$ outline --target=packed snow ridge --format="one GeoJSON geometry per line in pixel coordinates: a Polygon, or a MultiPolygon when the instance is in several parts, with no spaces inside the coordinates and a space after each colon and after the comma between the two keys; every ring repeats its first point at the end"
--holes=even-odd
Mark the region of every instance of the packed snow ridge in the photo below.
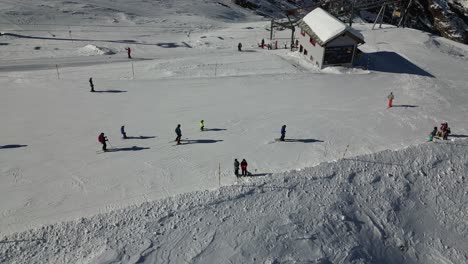
{"type": "Polygon", "coordinates": [[[431,264],[468,262],[468,185],[467,140],[457,140],[453,142],[440,141],[407,148],[399,151],[387,151],[321,164],[315,167],[263,177],[240,179],[236,184],[211,191],[194,192],[109,213],[44,227],[4,237],[0,245],[0,263],[328,263],[420,263],[431,264]]]}

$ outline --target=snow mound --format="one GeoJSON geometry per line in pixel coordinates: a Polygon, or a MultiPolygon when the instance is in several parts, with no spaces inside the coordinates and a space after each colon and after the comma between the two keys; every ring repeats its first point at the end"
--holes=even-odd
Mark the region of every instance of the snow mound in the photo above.
{"type": "Polygon", "coordinates": [[[116,54],[116,51],[110,48],[96,46],[94,45],[89,44],[84,47],[81,48],[77,51],[82,55],[92,56],[95,55],[111,55],[116,54]]]}
{"type": "Polygon", "coordinates": [[[370,72],[369,70],[365,70],[357,68],[353,68],[336,66],[329,66],[331,67],[327,67],[321,70],[322,73],[335,74],[369,74],[370,72]]]}
{"type": "Polygon", "coordinates": [[[468,187],[466,155],[467,139],[453,142],[438,141],[396,151],[388,151],[321,164],[316,167],[269,176],[241,179],[235,185],[222,187],[215,191],[206,191],[184,194],[167,199],[104,214],[6,236],[0,244],[0,263],[234,263],[423,263],[427,264],[446,263],[467,263],[468,233],[468,187]]]}

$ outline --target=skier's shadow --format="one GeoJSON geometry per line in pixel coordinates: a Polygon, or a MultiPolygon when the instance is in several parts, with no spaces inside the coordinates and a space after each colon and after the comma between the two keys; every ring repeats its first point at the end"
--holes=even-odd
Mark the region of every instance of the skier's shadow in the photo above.
{"type": "Polygon", "coordinates": [[[143,150],[150,149],[149,147],[145,147],[131,146],[133,147],[128,147],[116,148],[108,149],[107,152],[112,152],[129,151],[138,151],[143,150]]]}
{"type": "Polygon", "coordinates": [[[255,173],[247,172],[249,173],[245,176],[241,176],[241,175],[238,177],[258,177],[271,175],[271,173],[255,173]]]}
{"type": "Polygon", "coordinates": [[[156,136],[129,136],[124,139],[149,139],[156,138],[156,136]]]}
{"type": "Polygon", "coordinates": [[[179,145],[196,144],[202,144],[215,143],[223,141],[224,140],[214,140],[204,139],[194,140],[190,140],[186,139],[188,140],[181,140],[181,144],[179,145]]]}
{"type": "Polygon", "coordinates": [[[416,105],[392,105],[392,107],[398,107],[411,108],[415,108],[419,106],[416,105]]]}
{"type": "Polygon", "coordinates": [[[100,91],[96,90],[92,93],[124,93],[128,91],[122,90],[115,90],[109,89],[111,90],[104,90],[100,91]]]}
{"type": "Polygon", "coordinates": [[[216,128],[204,128],[203,132],[204,131],[224,131],[228,129],[216,128]]]}
{"type": "Polygon", "coordinates": [[[456,134],[449,134],[449,137],[460,138],[468,138],[468,135],[456,134]]]}
{"type": "Polygon", "coordinates": [[[310,143],[323,142],[325,141],[314,139],[285,139],[284,142],[293,142],[306,143],[310,143]]]}
{"type": "Polygon", "coordinates": [[[9,145],[6,145],[0,146],[0,149],[9,149],[18,148],[27,147],[27,145],[13,144],[9,145]]]}

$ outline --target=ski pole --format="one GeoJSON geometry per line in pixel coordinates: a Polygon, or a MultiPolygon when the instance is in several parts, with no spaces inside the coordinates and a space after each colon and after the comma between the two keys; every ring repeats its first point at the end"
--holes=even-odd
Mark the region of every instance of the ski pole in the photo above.
{"type": "Polygon", "coordinates": [[[113,148],[113,147],[109,140],[107,140],[108,143],[111,148],[113,148]]]}

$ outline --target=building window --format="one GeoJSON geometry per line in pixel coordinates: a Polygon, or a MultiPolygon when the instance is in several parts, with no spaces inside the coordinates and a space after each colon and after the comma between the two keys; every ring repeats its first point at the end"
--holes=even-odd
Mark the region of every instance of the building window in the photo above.
{"type": "Polygon", "coordinates": [[[301,44],[300,47],[299,51],[302,53],[303,51],[303,46],[301,44]]]}
{"type": "Polygon", "coordinates": [[[304,36],[305,36],[305,32],[301,27],[301,35],[304,36]]]}
{"type": "Polygon", "coordinates": [[[333,47],[329,47],[325,49],[324,58],[324,65],[334,65],[350,63],[352,62],[354,46],[352,45],[347,45],[349,46],[333,47]]]}
{"type": "Polygon", "coordinates": [[[304,49],[304,55],[307,55],[308,53],[306,49],[304,49]]]}
{"type": "Polygon", "coordinates": [[[315,42],[313,38],[311,36],[310,39],[310,43],[314,46],[315,46],[315,42]]]}

